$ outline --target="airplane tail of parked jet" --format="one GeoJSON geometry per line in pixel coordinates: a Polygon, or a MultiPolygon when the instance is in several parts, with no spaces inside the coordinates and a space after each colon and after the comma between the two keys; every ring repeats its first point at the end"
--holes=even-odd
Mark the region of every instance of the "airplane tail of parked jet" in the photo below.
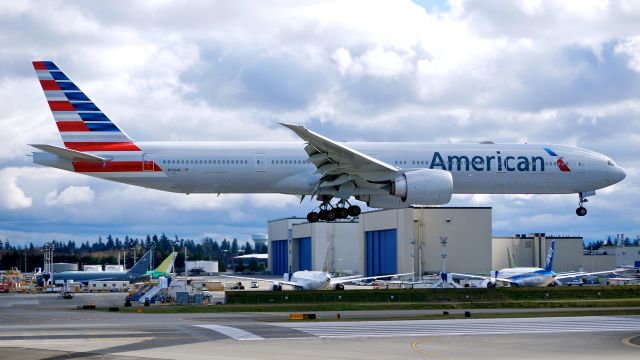
{"type": "Polygon", "coordinates": [[[555,247],[555,240],[552,240],[547,257],[545,265],[544,270],[549,272],[553,271],[553,262],[555,247]]]}
{"type": "Polygon", "coordinates": [[[148,251],[142,256],[128,272],[130,274],[138,275],[142,275],[146,273],[149,269],[151,254],[151,250],[148,251]]]}
{"type": "Polygon", "coordinates": [[[507,248],[508,261],[509,267],[509,268],[513,268],[516,267],[515,261],[514,260],[513,255],[510,249],[511,248],[507,248]]]}
{"type": "Polygon", "coordinates": [[[170,276],[171,273],[174,266],[174,263],[177,256],[178,252],[172,252],[168,257],[164,259],[160,265],[153,270],[145,272],[146,274],[151,275],[152,278],[156,279],[162,276],[166,277],[170,276]]]}
{"type": "Polygon", "coordinates": [[[80,152],[105,151],[141,151],[131,139],[93,103],[85,93],[81,90],[51,61],[34,61],[33,65],[66,148],[72,150],[80,152]]]}

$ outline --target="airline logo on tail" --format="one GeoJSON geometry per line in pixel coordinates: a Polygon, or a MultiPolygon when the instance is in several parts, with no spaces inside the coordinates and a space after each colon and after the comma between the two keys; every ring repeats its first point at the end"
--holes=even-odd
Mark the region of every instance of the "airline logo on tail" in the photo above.
{"type": "Polygon", "coordinates": [[[550,248],[548,253],[544,270],[548,271],[552,271],[553,263],[554,252],[555,246],[555,240],[552,240],[550,248]]]}
{"type": "Polygon", "coordinates": [[[119,129],[52,61],[34,61],[33,64],[53,115],[66,147],[73,150],[84,151],[141,151],[130,138],[119,129]]]}
{"type": "Polygon", "coordinates": [[[105,158],[109,158],[109,154],[118,154],[118,160],[98,162],[94,161],[72,161],[75,172],[92,173],[135,173],[145,171],[162,171],[158,165],[151,159],[143,159],[144,153],[123,131],[100,110],[79,87],[75,84],[51,61],[34,61],[33,65],[66,148],[81,153],[100,153],[105,158]]]}
{"type": "Polygon", "coordinates": [[[544,149],[549,155],[554,157],[558,157],[556,163],[559,169],[564,172],[570,172],[571,170],[563,159],[557,155],[554,151],[549,148],[545,147],[544,149]]]}

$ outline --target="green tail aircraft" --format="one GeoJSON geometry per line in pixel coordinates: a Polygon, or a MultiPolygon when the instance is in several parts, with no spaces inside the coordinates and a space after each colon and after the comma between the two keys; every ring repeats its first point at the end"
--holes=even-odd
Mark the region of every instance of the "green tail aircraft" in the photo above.
{"type": "Polygon", "coordinates": [[[174,263],[177,256],[178,252],[172,252],[169,256],[160,263],[159,266],[152,270],[146,272],[146,275],[148,275],[153,279],[157,279],[160,277],[171,277],[172,273],[171,273],[174,266],[174,263]]]}

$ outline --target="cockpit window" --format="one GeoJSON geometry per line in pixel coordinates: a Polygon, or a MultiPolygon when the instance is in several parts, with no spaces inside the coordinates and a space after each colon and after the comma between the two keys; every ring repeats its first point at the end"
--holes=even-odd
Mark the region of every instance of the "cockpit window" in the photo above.
{"type": "Polygon", "coordinates": [[[607,163],[609,166],[615,166],[615,164],[612,160],[608,160],[607,163]]]}

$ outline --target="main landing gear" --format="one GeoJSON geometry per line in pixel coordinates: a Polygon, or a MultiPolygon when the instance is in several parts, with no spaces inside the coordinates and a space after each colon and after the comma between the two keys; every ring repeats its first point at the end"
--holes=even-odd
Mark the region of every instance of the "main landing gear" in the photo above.
{"type": "Polygon", "coordinates": [[[359,216],[361,212],[361,207],[353,205],[344,200],[340,200],[334,207],[327,199],[319,206],[320,210],[317,212],[313,211],[307,214],[307,219],[310,223],[314,223],[320,220],[331,222],[337,219],[345,219],[349,217],[349,216],[354,217],[359,216]],[[348,203],[348,207],[346,206],[348,203]]]}
{"type": "Polygon", "coordinates": [[[587,213],[587,209],[582,205],[587,202],[588,202],[588,199],[582,194],[584,193],[579,193],[579,206],[576,210],[576,214],[581,217],[586,215],[587,213]]]}

